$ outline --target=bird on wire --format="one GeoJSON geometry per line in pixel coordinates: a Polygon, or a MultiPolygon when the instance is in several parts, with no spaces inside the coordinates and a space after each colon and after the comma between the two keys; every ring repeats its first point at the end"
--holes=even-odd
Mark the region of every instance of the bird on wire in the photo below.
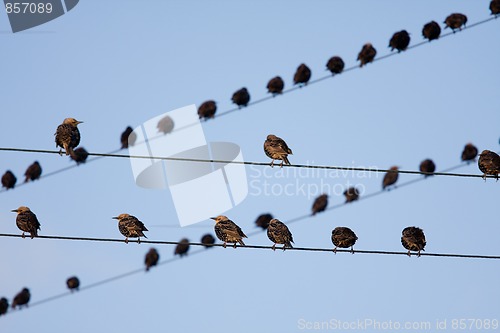
{"type": "Polygon", "coordinates": [[[279,76],[278,76],[271,78],[267,85],[268,93],[270,93],[274,96],[279,95],[277,94],[282,94],[284,87],[284,83],[283,79],[279,76]]]}
{"type": "Polygon", "coordinates": [[[436,169],[436,166],[434,162],[430,159],[425,159],[420,163],[419,170],[422,172],[428,173],[430,174],[426,174],[425,177],[432,176],[432,173],[434,173],[436,169]]]}
{"type": "Polygon", "coordinates": [[[73,276],[69,278],[68,278],[66,282],[66,284],[68,288],[71,292],[77,291],[79,290],[80,282],[78,278],[79,277],[73,276]]]}
{"type": "Polygon", "coordinates": [[[398,172],[399,167],[397,166],[392,166],[389,170],[385,175],[383,179],[383,185],[382,183],[383,189],[385,189],[390,186],[395,184],[397,182],[399,173],[398,172]]]}
{"type": "Polygon", "coordinates": [[[280,167],[283,167],[283,163],[287,165],[291,165],[288,159],[288,154],[293,155],[292,150],[288,146],[284,140],[272,134],[269,134],[266,139],[264,143],[264,149],[265,153],[268,157],[272,159],[271,166],[272,168],[274,165],[274,160],[282,160],[280,167]]]}
{"type": "Polygon", "coordinates": [[[35,161],[34,163],[29,166],[25,172],[24,177],[25,175],[25,182],[33,181],[39,179],[41,175],[42,171],[42,169],[38,161],[35,161]]]}
{"type": "Polygon", "coordinates": [[[389,47],[391,47],[392,52],[395,48],[399,52],[406,50],[410,42],[410,37],[409,33],[405,30],[401,30],[401,31],[394,33],[389,42],[389,47]]]}
{"type": "Polygon", "coordinates": [[[294,84],[298,84],[301,88],[303,85],[307,85],[307,84],[310,79],[312,74],[310,69],[307,65],[303,64],[300,64],[295,73],[293,78],[294,84]]]}
{"type": "Polygon", "coordinates": [[[273,218],[273,217],[270,213],[266,213],[258,216],[255,222],[256,226],[262,228],[263,230],[267,230],[269,223],[273,218]]]}
{"type": "Polygon", "coordinates": [[[137,242],[140,243],[140,237],[146,237],[143,232],[148,230],[143,223],[139,219],[134,216],[125,213],[111,218],[118,220],[118,227],[121,234],[126,237],[125,243],[128,243],[128,238],[138,238],[137,242]]]}
{"type": "Polygon", "coordinates": [[[24,206],[20,206],[19,208],[11,211],[17,213],[16,220],[16,224],[19,229],[23,231],[22,238],[25,238],[25,232],[31,233],[30,234],[31,239],[38,236],[38,231],[41,226],[35,214],[28,207],[24,206]]]}
{"type": "Polygon", "coordinates": [[[130,147],[128,146],[134,146],[135,143],[137,139],[137,136],[132,127],[128,126],[122,133],[120,137],[121,147],[121,149],[126,149],[130,147]]]}
{"type": "Polygon", "coordinates": [[[78,146],[80,142],[80,134],[79,130],[77,126],[84,121],[79,121],[73,118],[67,118],[56,128],[55,139],[56,147],[60,147],[59,155],[62,155],[62,149],[64,149],[66,155],[70,155],[74,148],[78,146]]]}
{"type": "Polygon", "coordinates": [[[167,115],[162,118],[161,118],[157,124],[157,128],[159,133],[163,133],[164,135],[168,134],[172,132],[174,128],[174,122],[172,118],[169,116],[167,115]]]}
{"type": "Polygon", "coordinates": [[[70,156],[72,160],[74,160],[77,164],[77,165],[85,163],[89,155],[89,154],[85,148],[81,147],[78,148],[72,151],[70,156]]]}
{"type": "Polygon", "coordinates": [[[231,99],[233,103],[237,105],[240,109],[247,106],[250,100],[250,95],[247,89],[247,88],[244,87],[234,92],[231,99]]]}
{"type": "Polygon", "coordinates": [[[18,306],[20,310],[23,306],[28,308],[28,304],[30,300],[31,295],[29,289],[27,288],[23,288],[14,298],[11,306],[14,310],[18,306]]]}
{"type": "Polygon", "coordinates": [[[359,53],[357,58],[360,62],[360,67],[362,67],[367,64],[373,62],[377,52],[376,50],[371,43],[365,43],[367,44],[363,45],[362,49],[359,53]]]}
{"type": "Polygon", "coordinates": [[[158,251],[154,248],[150,248],[148,252],[146,253],[145,260],[144,260],[146,268],[146,272],[149,271],[150,268],[157,265],[159,260],[159,255],[158,251]]]}
{"type": "Polygon", "coordinates": [[[430,41],[438,39],[441,33],[441,29],[438,23],[434,21],[430,21],[423,26],[422,33],[423,37],[427,39],[430,41]]]}
{"type": "Polygon", "coordinates": [[[294,247],[290,244],[294,242],[293,237],[290,231],[286,225],[277,219],[273,218],[270,222],[267,231],[267,235],[270,240],[274,243],[272,248],[274,252],[277,244],[283,244],[283,252],[287,247],[292,248],[294,247]]]}
{"type": "Polygon", "coordinates": [[[217,108],[216,102],[212,100],[209,100],[204,102],[200,105],[198,109],[198,113],[199,119],[206,119],[204,120],[212,119],[216,116],[215,115],[217,108]]]}
{"type": "Polygon", "coordinates": [[[349,187],[351,188],[346,189],[343,193],[346,199],[345,203],[349,203],[355,201],[359,199],[359,191],[358,189],[354,187],[349,187]]]}
{"type": "Polygon", "coordinates": [[[478,162],[478,166],[481,172],[483,172],[483,179],[487,180],[486,179],[486,175],[491,175],[495,176],[498,182],[500,170],[500,156],[496,153],[492,151],[488,150],[483,150],[479,158],[478,162]]]}
{"type": "Polygon", "coordinates": [[[7,170],[3,175],[1,179],[2,186],[6,188],[7,190],[16,188],[15,187],[15,185],[17,181],[17,179],[13,173],[9,170],[7,170]]]}
{"type": "Polygon", "coordinates": [[[338,56],[332,56],[328,61],[326,65],[327,70],[329,70],[332,74],[333,75],[342,73],[343,70],[345,66],[345,64],[342,58],[338,56]]]}
{"type": "Polygon", "coordinates": [[[454,13],[452,14],[451,14],[447,17],[446,18],[444,22],[446,26],[445,25],[445,29],[449,27],[449,28],[453,29],[452,30],[454,34],[456,29],[457,29],[461,30],[463,25],[465,28],[467,20],[467,16],[463,14],[459,13],[454,13]]]}
{"type": "Polygon", "coordinates": [[[226,243],[234,243],[234,248],[236,248],[236,242],[244,246],[243,238],[248,238],[241,229],[240,227],[223,215],[220,215],[216,217],[211,217],[212,220],[215,220],[215,224],[214,228],[216,235],[220,240],[224,242],[223,247],[226,248],[226,243]]]}
{"type": "Polygon", "coordinates": [[[328,195],[326,194],[322,194],[318,196],[313,203],[312,208],[312,213],[311,215],[313,216],[320,212],[322,212],[327,208],[328,202],[328,195]]]}
{"type": "Polygon", "coordinates": [[[208,233],[206,234],[204,234],[201,239],[201,243],[206,247],[204,248],[210,248],[214,247],[211,245],[215,244],[215,239],[212,234],[208,233]]]}
{"type": "Polygon", "coordinates": [[[351,248],[351,253],[354,254],[353,246],[354,246],[358,238],[354,232],[350,228],[346,227],[337,227],[332,230],[332,234],[331,239],[333,244],[335,245],[334,252],[335,253],[337,252],[337,248],[351,248]]]}
{"type": "Polygon", "coordinates": [[[420,257],[420,252],[423,251],[426,244],[425,236],[423,230],[417,227],[414,226],[410,227],[406,227],[402,232],[401,242],[404,248],[408,250],[408,256],[411,256],[411,251],[418,251],[417,256],[420,257]]]}
{"type": "Polygon", "coordinates": [[[178,255],[182,258],[183,256],[187,256],[190,245],[189,243],[189,239],[185,238],[184,238],[180,240],[180,241],[177,245],[174,252],[174,255],[178,255]]]}

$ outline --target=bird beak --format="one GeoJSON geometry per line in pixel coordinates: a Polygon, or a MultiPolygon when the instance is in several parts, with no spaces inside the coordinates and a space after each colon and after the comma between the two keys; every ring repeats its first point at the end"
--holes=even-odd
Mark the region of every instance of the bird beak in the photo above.
{"type": "Polygon", "coordinates": [[[118,217],[112,217],[112,219],[118,219],[118,217]]]}
{"type": "Polygon", "coordinates": [[[77,124],[85,123],[83,121],[77,121],[77,124]]]}
{"type": "Polygon", "coordinates": [[[218,219],[215,217],[210,217],[210,219],[214,220],[218,219]]]}
{"type": "Polygon", "coordinates": [[[17,214],[18,210],[16,208],[15,210],[11,210],[11,212],[16,212],[17,214]]]}

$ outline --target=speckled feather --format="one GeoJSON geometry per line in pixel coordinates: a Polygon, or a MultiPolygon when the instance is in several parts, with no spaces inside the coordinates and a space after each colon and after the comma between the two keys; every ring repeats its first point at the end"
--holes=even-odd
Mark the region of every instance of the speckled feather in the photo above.
{"type": "Polygon", "coordinates": [[[420,251],[424,250],[426,243],[425,236],[422,229],[412,226],[414,227],[408,227],[403,229],[402,233],[401,242],[404,248],[408,250],[408,254],[410,255],[410,251],[418,251],[418,255],[420,255],[420,251]]]}
{"type": "Polygon", "coordinates": [[[284,244],[283,249],[287,248],[292,248],[294,247],[290,244],[294,242],[293,237],[287,226],[283,223],[277,219],[272,219],[269,224],[267,231],[267,235],[270,240],[274,243],[273,248],[274,249],[276,244],[284,244]]]}
{"type": "Polygon", "coordinates": [[[264,143],[264,150],[266,155],[270,158],[274,160],[282,160],[284,164],[290,165],[290,163],[287,156],[290,154],[293,154],[291,149],[289,148],[284,140],[274,135],[270,134],[267,137],[264,143]]]}

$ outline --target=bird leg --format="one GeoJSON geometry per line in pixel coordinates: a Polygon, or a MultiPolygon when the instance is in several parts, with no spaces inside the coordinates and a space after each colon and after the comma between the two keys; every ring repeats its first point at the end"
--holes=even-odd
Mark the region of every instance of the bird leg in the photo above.
{"type": "Polygon", "coordinates": [[[286,248],[286,244],[284,244],[283,246],[283,250],[284,252],[286,248]]]}
{"type": "Polygon", "coordinates": [[[419,249],[417,256],[418,257],[422,256],[421,255],[420,252],[421,252],[419,249]]]}
{"type": "Polygon", "coordinates": [[[141,243],[140,238],[139,236],[137,242],[139,245],[141,243]]]}
{"type": "Polygon", "coordinates": [[[62,156],[62,148],[60,148],[59,153],[60,156],[62,156]]]}
{"type": "Polygon", "coordinates": [[[270,165],[273,169],[274,165],[274,159],[273,159],[270,164],[270,165]]]}
{"type": "Polygon", "coordinates": [[[336,255],[337,251],[337,245],[333,250],[333,251],[336,255]]]}
{"type": "Polygon", "coordinates": [[[224,242],[223,247],[226,248],[226,242],[224,242]]]}
{"type": "Polygon", "coordinates": [[[125,242],[127,245],[128,243],[128,237],[126,237],[125,242]]]}
{"type": "Polygon", "coordinates": [[[411,257],[411,253],[409,249],[407,254],[410,258],[411,257]]]}
{"type": "Polygon", "coordinates": [[[25,232],[23,231],[22,236],[23,240],[25,237],[25,232]]]}
{"type": "Polygon", "coordinates": [[[236,246],[236,241],[233,245],[233,248],[236,249],[237,245],[236,246]]]}
{"type": "Polygon", "coordinates": [[[272,250],[275,251],[275,249],[276,243],[272,246],[272,250]]]}
{"type": "Polygon", "coordinates": [[[354,254],[353,246],[351,246],[351,253],[354,254]]]}
{"type": "Polygon", "coordinates": [[[280,168],[284,167],[283,166],[284,161],[282,160],[280,161],[282,161],[280,165],[280,168]]]}

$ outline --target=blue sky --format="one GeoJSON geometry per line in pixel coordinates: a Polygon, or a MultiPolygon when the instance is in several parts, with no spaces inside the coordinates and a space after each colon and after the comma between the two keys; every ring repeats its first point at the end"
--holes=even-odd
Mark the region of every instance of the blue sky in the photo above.
{"type": "MultiPolygon", "coordinates": [[[[441,24],[451,12],[465,13],[471,24],[489,17],[488,1],[298,1],[104,1],[86,0],[60,18],[26,32],[11,34],[6,14],[0,14],[0,38],[2,42],[2,110],[4,126],[0,134],[0,146],[54,150],[53,132],[66,116],[81,120],[82,146],[92,152],[108,152],[119,148],[119,135],[128,125],[135,127],[160,114],[209,99],[218,101],[218,112],[231,109],[231,94],[245,85],[254,99],[266,96],[266,81],[279,74],[289,89],[296,67],[304,62],[312,69],[312,80],[325,75],[325,64],[332,55],[340,55],[349,67],[356,64],[355,58],[365,42],[372,42],[380,56],[389,53],[388,42],[394,32],[404,29],[411,33],[411,45],[421,41],[421,27],[433,19],[441,24]]],[[[500,292],[497,287],[500,268],[494,260],[368,255],[216,248],[110,283],[0,318],[1,331],[84,332],[124,331],[237,332],[303,331],[300,322],[373,320],[381,322],[431,322],[446,319],[448,331],[454,318],[498,319],[500,292]]],[[[414,171],[423,159],[433,158],[439,170],[459,164],[463,145],[472,141],[478,148],[498,151],[500,113],[496,99],[500,86],[495,57],[500,53],[498,20],[474,28],[232,114],[202,124],[207,140],[238,143],[246,161],[268,162],[261,145],[270,132],[285,139],[295,154],[289,157],[292,163],[386,168],[395,165],[414,171]]],[[[427,252],[499,255],[499,224],[496,216],[500,187],[493,179],[436,177],[289,225],[297,247],[331,247],[330,234],[335,226],[348,226],[358,234],[357,249],[401,251],[400,232],[405,226],[419,225],[427,235],[427,252]]],[[[128,159],[106,158],[1,194],[0,215],[1,233],[19,233],[11,210],[26,204],[37,214],[42,226],[41,235],[53,235],[122,238],[112,217],[125,212],[139,217],[149,229],[148,239],[177,241],[184,237],[197,242],[203,233],[213,232],[213,221],[208,220],[192,227],[180,228],[169,190],[147,190],[136,186],[128,159]]],[[[32,291],[32,303],[64,292],[66,277],[78,275],[83,286],[142,267],[149,244],[95,243],[35,239],[1,238],[0,243],[2,274],[0,296],[11,298],[26,285],[32,291]]],[[[249,187],[249,195],[240,205],[224,213],[249,233],[257,230],[253,223],[258,214],[270,212],[283,222],[308,213],[316,194],[313,187],[306,195],[298,191],[289,195],[255,194],[249,187]]],[[[262,187],[265,180],[279,187],[328,184],[338,189],[349,183],[363,187],[367,194],[381,189],[382,175],[318,175],[274,168],[262,176],[262,167],[246,167],[248,180],[262,187]]],[[[72,165],[65,156],[1,152],[1,173],[10,168],[20,179],[27,166],[37,159],[46,173],[72,165]]],[[[249,238],[247,244],[271,245],[264,233],[249,238]]],[[[173,257],[174,246],[157,246],[162,260],[173,257]]],[[[475,162],[457,171],[478,174],[475,162]]],[[[330,205],[345,201],[341,195],[331,194],[330,205]]],[[[400,183],[421,176],[401,175],[400,183]]]]}

